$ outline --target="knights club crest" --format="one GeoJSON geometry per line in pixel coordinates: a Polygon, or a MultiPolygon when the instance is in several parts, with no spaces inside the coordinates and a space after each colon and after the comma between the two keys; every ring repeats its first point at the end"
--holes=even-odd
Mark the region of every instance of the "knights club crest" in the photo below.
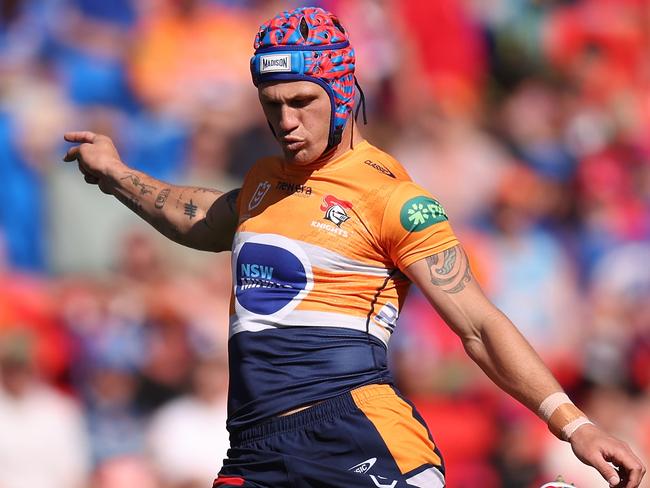
{"type": "Polygon", "coordinates": [[[351,209],[353,205],[349,202],[341,200],[331,195],[324,196],[323,202],[320,207],[321,210],[325,212],[324,218],[339,227],[350,218],[345,209],[351,209]]]}
{"type": "Polygon", "coordinates": [[[248,204],[248,211],[252,210],[258,206],[272,185],[268,181],[264,181],[259,183],[257,188],[250,200],[248,204]]]}

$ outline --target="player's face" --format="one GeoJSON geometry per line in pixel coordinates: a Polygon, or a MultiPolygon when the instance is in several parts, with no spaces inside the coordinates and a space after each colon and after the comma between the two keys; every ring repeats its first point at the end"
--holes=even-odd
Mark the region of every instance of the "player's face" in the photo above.
{"type": "Polygon", "coordinates": [[[281,146],[287,162],[300,165],[305,165],[313,162],[324,152],[328,141],[331,110],[330,100],[324,89],[315,83],[307,81],[291,81],[264,83],[258,89],[259,98],[266,116],[272,127],[281,146]]]}

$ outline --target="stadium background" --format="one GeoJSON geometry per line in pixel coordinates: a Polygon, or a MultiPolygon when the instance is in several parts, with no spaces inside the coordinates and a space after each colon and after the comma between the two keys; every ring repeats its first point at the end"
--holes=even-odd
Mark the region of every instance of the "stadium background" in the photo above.
{"type": "MultiPolygon", "coordinates": [[[[241,0],[3,0],[0,4],[0,446],[0,488],[152,487],[187,488],[208,486],[225,450],[225,351],[230,257],[187,251],[163,239],[115,201],[84,183],[75,166],[62,163],[64,130],[89,129],[112,136],[126,162],[161,179],[231,190],[257,157],[275,149],[247,72],[253,37],[261,21],[296,2],[241,0]]],[[[367,138],[402,161],[416,180],[440,199],[472,259],[474,270],[489,296],[514,320],[577,402],[595,421],[633,445],[647,464],[650,457],[650,7],[648,0],[525,1],[521,0],[334,0],[313,3],[335,11],[351,34],[358,58],[358,77],[368,99],[367,138]]],[[[466,358],[459,343],[417,292],[412,293],[394,339],[391,361],[400,387],[415,400],[447,459],[450,488],[535,487],[561,473],[580,488],[606,486],[595,473],[572,458],[569,446],[554,439],[537,419],[500,392],[466,358]]]]}

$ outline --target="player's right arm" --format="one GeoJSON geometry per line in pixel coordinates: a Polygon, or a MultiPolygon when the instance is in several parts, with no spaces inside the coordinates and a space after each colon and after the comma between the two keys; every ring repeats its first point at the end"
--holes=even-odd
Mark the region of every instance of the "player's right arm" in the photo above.
{"type": "Polygon", "coordinates": [[[238,189],[225,193],[209,188],[175,186],[155,179],[141,172],[132,169],[123,163],[110,137],[85,131],[82,132],[69,132],[64,135],[65,140],[77,144],[69,149],[64,158],[66,162],[77,161],[79,169],[87,183],[98,185],[102,192],[113,196],[167,237],[183,245],[197,249],[209,251],[230,250],[238,219],[236,204],[238,189]]]}

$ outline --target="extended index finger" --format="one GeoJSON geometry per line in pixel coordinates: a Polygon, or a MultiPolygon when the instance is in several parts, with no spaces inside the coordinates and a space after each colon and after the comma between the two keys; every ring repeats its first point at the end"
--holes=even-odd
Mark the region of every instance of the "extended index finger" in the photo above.
{"type": "Polygon", "coordinates": [[[64,139],[69,142],[93,143],[97,135],[90,131],[73,131],[64,133],[64,139]]]}

